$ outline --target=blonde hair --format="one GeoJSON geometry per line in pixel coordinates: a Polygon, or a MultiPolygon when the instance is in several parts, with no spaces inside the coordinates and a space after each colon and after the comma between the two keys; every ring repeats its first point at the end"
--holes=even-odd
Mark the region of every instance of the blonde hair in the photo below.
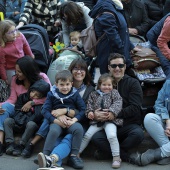
{"type": "Polygon", "coordinates": [[[112,81],[113,88],[117,87],[116,86],[116,83],[113,77],[108,73],[105,73],[103,74],[99,77],[97,85],[97,89],[100,89],[101,84],[105,81],[109,79],[112,81]]]}
{"type": "MultiPolygon", "coordinates": [[[[15,26],[16,28],[16,24],[11,20],[6,19],[1,21],[0,22],[0,45],[1,47],[5,47],[6,39],[5,35],[12,26],[15,26]]],[[[17,36],[20,36],[20,34],[21,33],[17,32],[17,36]]]]}
{"type": "Polygon", "coordinates": [[[76,31],[74,31],[70,33],[69,37],[71,40],[71,36],[72,37],[78,36],[80,39],[80,32],[76,31]]]}

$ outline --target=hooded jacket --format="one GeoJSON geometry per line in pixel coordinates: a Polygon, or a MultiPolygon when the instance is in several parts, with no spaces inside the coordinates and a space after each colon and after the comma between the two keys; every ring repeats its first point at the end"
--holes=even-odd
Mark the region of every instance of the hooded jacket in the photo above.
{"type": "Polygon", "coordinates": [[[43,116],[41,114],[41,109],[42,105],[35,105],[27,112],[25,112],[21,111],[21,108],[28,102],[32,100],[31,98],[30,100],[30,93],[33,89],[34,90],[38,91],[44,95],[41,97],[46,97],[48,92],[49,90],[50,92],[50,85],[46,82],[44,80],[40,79],[41,80],[36,81],[30,88],[27,93],[24,93],[20,95],[19,96],[15,105],[15,113],[13,117],[15,119],[16,115],[17,117],[17,121],[19,121],[18,118],[17,114],[23,115],[21,114],[26,114],[28,118],[27,117],[27,122],[29,121],[33,121],[37,123],[37,124],[41,124],[42,122],[43,116]]]}
{"type": "Polygon", "coordinates": [[[126,60],[127,67],[128,67],[133,64],[132,63],[130,55],[130,51],[135,47],[130,43],[129,36],[129,35],[126,22],[123,13],[123,7],[120,1],[118,0],[113,0],[115,1],[109,0],[98,0],[97,4],[92,9],[89,14],[91,17],[95,19],[94,23],[95,31],[97,38],[101,37],[105,32],[106,34],[103,39],[99,42],[96,48],[97,52],[97,61],[99,65],[101,73],[109,72],[108,71],[108,58],[111,52],[119,53],[125,56],[126,60]],[[108,13],[102,13],[105,12],[109,12],[113,14],[114,15],[112,15],[108,13]]]}
{"type": "Polygon", "coordinates": [[[54,85],[53,85],[50,92],[48,92],[46,101],[45,102],[43,106],[42,113],[43,116],[52,123],[53,122],[55,118],[51,113],[52,110],[54,110],[62,108],[66,108],[75,109],[79,110],[79,113],[76,115],[74,116],[80,121],[84,119],[85,119],[85,108],[86,108],[85,104],[83,100],[76,89],[75,90],[74,86],[68,94],[63,94],[59,92],[58,88],[54,85]]]}

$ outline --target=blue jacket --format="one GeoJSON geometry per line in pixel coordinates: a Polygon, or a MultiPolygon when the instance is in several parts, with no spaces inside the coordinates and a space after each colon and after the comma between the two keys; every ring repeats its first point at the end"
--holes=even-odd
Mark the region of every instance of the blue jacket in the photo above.
{"type": "Polygon", "coordinates": [[[164,22],[169,15],[170,17],[170,13],[169,13],[165,16],[151,28],[148,32],[146,36],[149,41],[153,46],[157,47],[157,40],[160,34],[164,24],[164,22]]]}
{"type": "Polygon", "coordinates": [[[170,89],[169,91],[170,87],[170,81],[169,79],[167,80],[166,81],[160,91],[159,91],[157,99],[154,106],[155,112],[157,114],[164,120],[166,119],[170,119],[170,116],[168,110],[168,104],[169,106],[169,110],[170,108],[170,89]]]}
{"type": "Polygon", "coordinates": [[[10,1],[12,0],[6,0],[6,18],[12,19],[14,22],[18,23],[19,21],[20,15],[23,11],[25,4],[27,0],[16,0],[10,1]],[[12,14],[16,11],[20,12],[21,13],[14,16],[14,14],[12,14]]]}
{"type": "Polygon", "coordinates": [[[92,18],[96,18],[94,27],[95,27],[96,36],[99,38],[100,37],[106,32],[106,36],[98,43],[97,48],[97,57],[99,61],[99,62],[103,63],[102,59],[106,58],[108,59],[110,52],[119,53],[125,56],[126,60],[127,67],[129,67],[132,63],[131,57],[130,56],[130,52],[134,47],[130,41],[129,39],[129,35],[126,21],[125,20],[123,13],[123,9],[119,9],[114,3],[112,0],[98,0],[97,4],[92,9],[89,14],[92,18]],[[103,12],[110,12],[114,14],[114,16],[110,14],[106,13],[102,14],[103,12]],[[99,17],[96,16],[100,14],[101,14],[99,17]]]}
{"type": "Polygon", "coordinates": [[[79,110],[79,113],[76,115],[74,116],[80,121],[84,119],[85,119],[85,112],[86,106],[83,100],[76,89],[74,88],[72,88],[70,92],[67,94],[66,95],[59,92],[58,88],[54,85],[53,85],[50,92],[48,92],[46,100],[43,106],[42,113],[44,117],[52,123],[53,122],[55,118],[51,113],[52,110],[61,109],[59,108],[64,108],[77,109],[79,110]]]}

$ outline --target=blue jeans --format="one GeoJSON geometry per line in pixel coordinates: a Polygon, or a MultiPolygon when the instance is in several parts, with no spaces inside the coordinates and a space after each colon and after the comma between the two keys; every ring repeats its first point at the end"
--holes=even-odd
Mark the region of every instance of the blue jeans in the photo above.
{"type": "Polygon", "coordinates": [[[46,138],[47,134],[48,134],[49,128],[50,125],[48,124],[50,124],[48,120],[44,118],[43,122],[40,127],[36,134],[37,135],[42,136],[40,137],[46,138]]]}
{"type": "Polygon", "coordinates": [[[155,52],[160,61],[162,68],[166,76],[167,76],[166,79],[169,79],[170,77],[170,62],[161,52],[158,47],[151,45],[151,49],[155,52]]]}
{"type": "Polygon", "coordinates": [[[145,116],[144,121],[144,125],[147,131],[150,135],[155,141],[159,146],[161,150],[161,156],[164,157],[170,157],[170,141],[168,137],[169,136],[166,136],[164,132],[166,125],[162,120],[160,116],[156,114],[152,113],[149,113],[145,116]]]}
{"type": "Polygon", "coordinates": [[[0,131],[4,131],[4,122],[6,118],[13,116],[15,112],[14,108],[15,106],[10,103],[7,102],[7,103],[2,104],[2,108],[6,111],[1,115],[0,116],[0,131]]]}
{"type": "Polygon", "coordinates": [[[70,134],[68,134],[64,137],[59,137],[56,142],[56,145],[51,154],[51,155],[56,154],[59,158],[58,162],[57,163],[60,167],[62,164],[62,160],[68,156],[71,150],[72,135],[70,134]]]}

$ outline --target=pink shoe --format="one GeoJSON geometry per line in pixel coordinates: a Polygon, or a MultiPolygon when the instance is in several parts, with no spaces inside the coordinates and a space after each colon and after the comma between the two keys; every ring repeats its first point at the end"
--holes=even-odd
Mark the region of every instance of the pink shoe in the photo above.
{"type": "Polygon", "coordinates": [[[117,160],[114,160],[112,163],[112,168],[116,168],[114,169],[120,168],[121,164],[121,159],[117,160]]]}

